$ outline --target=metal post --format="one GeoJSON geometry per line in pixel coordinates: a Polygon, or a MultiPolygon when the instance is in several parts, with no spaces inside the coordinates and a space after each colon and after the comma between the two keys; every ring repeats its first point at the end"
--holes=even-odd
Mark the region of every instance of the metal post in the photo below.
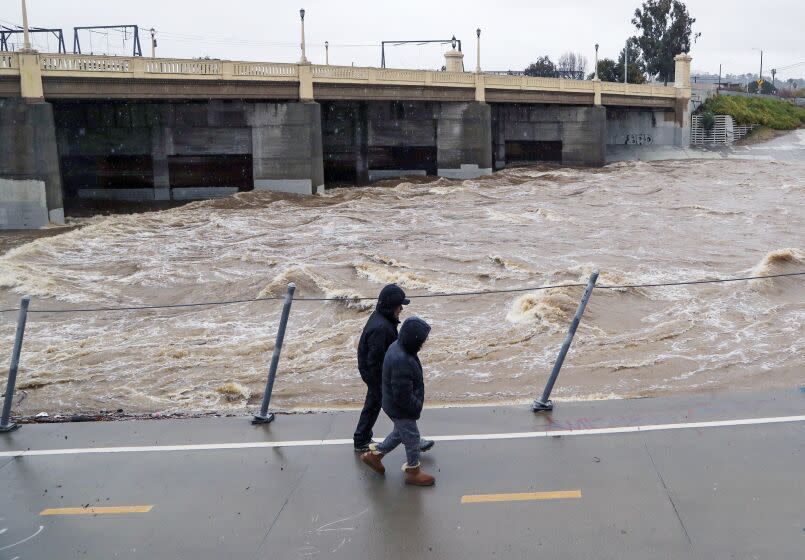
{"type": "Polygon", "coordinates": [[[154,28],[150,28],[151,42],[151,59],[155,58],[155,49],[157,45],[157,43],[155,37],[156,32],[154,28]]]}
{"type": "Polygon", "coordinates": [[[476,73],[480,74],[481,73],[480,52],[480,40],[481,30],[479,27],[476,31],[477,37],[477,56],[476,73]]]}
{"type": "Polygon", "coordinates": [[[22,17],[23,21],[24,49],[25,52],[30,52],[31,48],[29,33],[29,28],[27,11],[26,0],[22,0],[22,17]]]}
{"type": "Polygon", "coordinates": [[[598,57],[599,45],[597,42],[595,45],[595,64],[594,75],[593,80],[599,80],[598,73],[598,57]]]}
{"type": "Polygon", "coordinates": [[[325,41],[326,62],[326,65],[329,65],[329,41],[325,41]]]}
{"type": "Polygon", "coordinates": [[[552,370],[550,377],[541,397],[534,402],[532,408],[534,412],[549,411],[553,409],[553,403],[549,400],[551,393],[560,371],[590,297],[592,293],[599,275],[597,270],[591,274],[577,310],[568,331],[552,370]]]}
{"type": "Polygon", "coordinates": [[[11,361],[5,393],[5,398],[1,416],[0,417],[0,433],[13,431],[19,427],[16,423],[10,421],[10,416],[15,387],[20,356],[30,300],[30,296],[24,296],[21,300],[14,345],[12,353],[11,361]]]}
{"type": "Polygon", "coordinates": [[[305,39],[304,22],[305,10],[300,8],[301,28],[301,57],[300,64],[309,64],[305,54],[305,39]]]}
{"type": "Polygon", "coordinates": [[[277,333],[267,381],[259,415],[255,415],[252,421],[253,424],[265,424],[274,421],[274,413],[268,413],[268,409],[275,379],[281,351],[293,298],[293,295],[296,287],[294,283],[289,283],[282,311],[279,327],[277,333]]]}
{"type": "Polygon", "coordinates": [[[624,53],[624,84],[627,84],[628,78],[628,41],[626,42],[624,53]]]}

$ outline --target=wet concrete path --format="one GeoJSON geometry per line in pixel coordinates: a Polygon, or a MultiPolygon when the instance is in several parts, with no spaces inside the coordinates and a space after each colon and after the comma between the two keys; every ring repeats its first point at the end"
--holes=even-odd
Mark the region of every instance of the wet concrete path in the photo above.
{"type": "MultiPolygon", "coordinates": [[[[524,407],[426,409],[421,424],[422,432],[439,440],[422,464],[438,478],[435,488],[406,488],[402,482],[402,448],[388,457],[385,479],[364,468],[352,450],[350,439],[356,412],[280,416],[269,426],[251,426],[246,418],[236,418],[29,425],[0,437],[0,559],[78,558],[225,558],[536,558],[795,558],[805,549],[805,489],[800,481],[805,468],[805,393],[798,388],[774,394],[721,393],[679,398],[560,403],[551,415],[535,415],[524,407]]],[[[390,424],[382,420],[375,436],[384,436],[390,424]]]]}

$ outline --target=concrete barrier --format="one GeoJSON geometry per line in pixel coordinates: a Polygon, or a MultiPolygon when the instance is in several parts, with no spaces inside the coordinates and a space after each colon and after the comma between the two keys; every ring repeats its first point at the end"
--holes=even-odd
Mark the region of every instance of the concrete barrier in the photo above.
{"type": "Polygon", "coordinates": [[[34,180],[17,180],[0,178],[0,229],[35,229],[48,225],[49,220],[46,197],[46,187],[44,181],[34,180]]]}

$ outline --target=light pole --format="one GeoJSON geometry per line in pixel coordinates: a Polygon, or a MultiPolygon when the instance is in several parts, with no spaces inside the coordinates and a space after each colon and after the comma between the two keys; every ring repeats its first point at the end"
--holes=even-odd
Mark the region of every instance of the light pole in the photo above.
{"type": "Polygon", "coordinates": [[[772,77],[772,84],[773,88],[776,87],[775,82],[775,77],[777,72],[776,69],[773,68],[771,71],[772,77]]]}
{"type": "Polygon", "coordinates": [[[300,8],[301,28],[301,55],[300,64],[308,64],[309,62],[305,55],[305,35],[304,22],[305,10],[300,8]]]}
{"type": "Polygon", "coordinates": [[[599,80],[598,71],[598,57],[599,45],[597,42],[595,45],[595,57],[594,76],[593,80],[597,81],[599,80]]]}
{"type": "Polygon", "coordinates": [[[155,58],[155,49],[157,45],[157,40],[156,42],[155,36],[156,32],[154,28],[150,28],[151,42],[151,59],[155,58]]]}
{"type": "Polygon", "coordinates": [[[763,50],[760,50],[760,67],[759,80],[763,81],[762,80],[762,76],[763,62],[763,50]]]}
{"type": "Polygon", "coordinates": [[[628,39],[625,46],[624,55],[624,81],[623,79],[624,84],[627,84],[628,70],[628,39]]]}
{"type": "Polygon", "coordinates": [[[325,40],[326,63],[326,65],[329,65],[329,42],[325,40]]]}
{"type": "Polygon", "coordinates": [[[481,70],[480,57],[480,41],[481,29],[477,28],[476,32],[477,38],[477,58],[476,73],[480,74],[481,70]]]}
{"type": "Polygon", "coordinates": [[[22,12],[23,28],[24,44],[23,48],[24,52],[30,52],[31,50],[29,31],[28,19],[27,12],[26,0],[22,0],[22,12]]]}

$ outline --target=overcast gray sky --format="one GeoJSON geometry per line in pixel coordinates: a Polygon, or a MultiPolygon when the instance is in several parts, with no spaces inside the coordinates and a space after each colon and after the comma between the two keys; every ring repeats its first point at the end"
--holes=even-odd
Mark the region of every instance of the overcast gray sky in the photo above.
{"type": "MultiPolygon", "coordinates": [[[[630,20],[640,0],[561,0],[552,2],[529,0],[502,0],[482,2],[446,0],[367,1],[363,0],[236,0],[208,2],[184,0],[27,0],[31,26],[64,28],[68,49],[72,48],[72,27],[86,25],[134,24],[159,30],[157,56],[172,57],[208,56],[217,58],[296,62],[299,57],[299,7],[305,7],[308,55],[313,62],[324,63],[324,40],[330,41],[330,64],[380,65],[380,40],[439,39],[454,35],[463,40],[467,68],[475,67],[475,28],[482,28],[482,67],[488,70],[521,69],[541,54],[549,54],[554,61],[563,51],[577,51],[589,57],[591,69],[595,42],[600,43],[600,57],[616,57],[626,38],[635,32],[630,20]]],[[[724,74],[758,71],[760,53],[755,48],[764,50],[764,75],[771,69],[805,62],[805,2],[792,0],[688,0],[688,9],[695,18],[694,31],[703,33],[691,50],[694,70],[717,73],[721,62],[724,74]]],[[[439,47],[394,47],[387,51],[388,67],[438,68],[442,63],[439,47]]],[[[92,34],[92,51],[123,53],[122,34],[92,34]]],[[[21,23],[20,0],[0,0],[0,24],[21,23]]],[[[805,76],[805,63],[778,72],[778,78],[805,76]]],[[[149,41],[145,32],[142,41],[144,54],[149,55],[149,41]]],[[[82,35],[82,48],[89,51],[90,36],[82,35]]],[[[42,51],[48,45],[39,37],[38,46],[42,51]]]]}

